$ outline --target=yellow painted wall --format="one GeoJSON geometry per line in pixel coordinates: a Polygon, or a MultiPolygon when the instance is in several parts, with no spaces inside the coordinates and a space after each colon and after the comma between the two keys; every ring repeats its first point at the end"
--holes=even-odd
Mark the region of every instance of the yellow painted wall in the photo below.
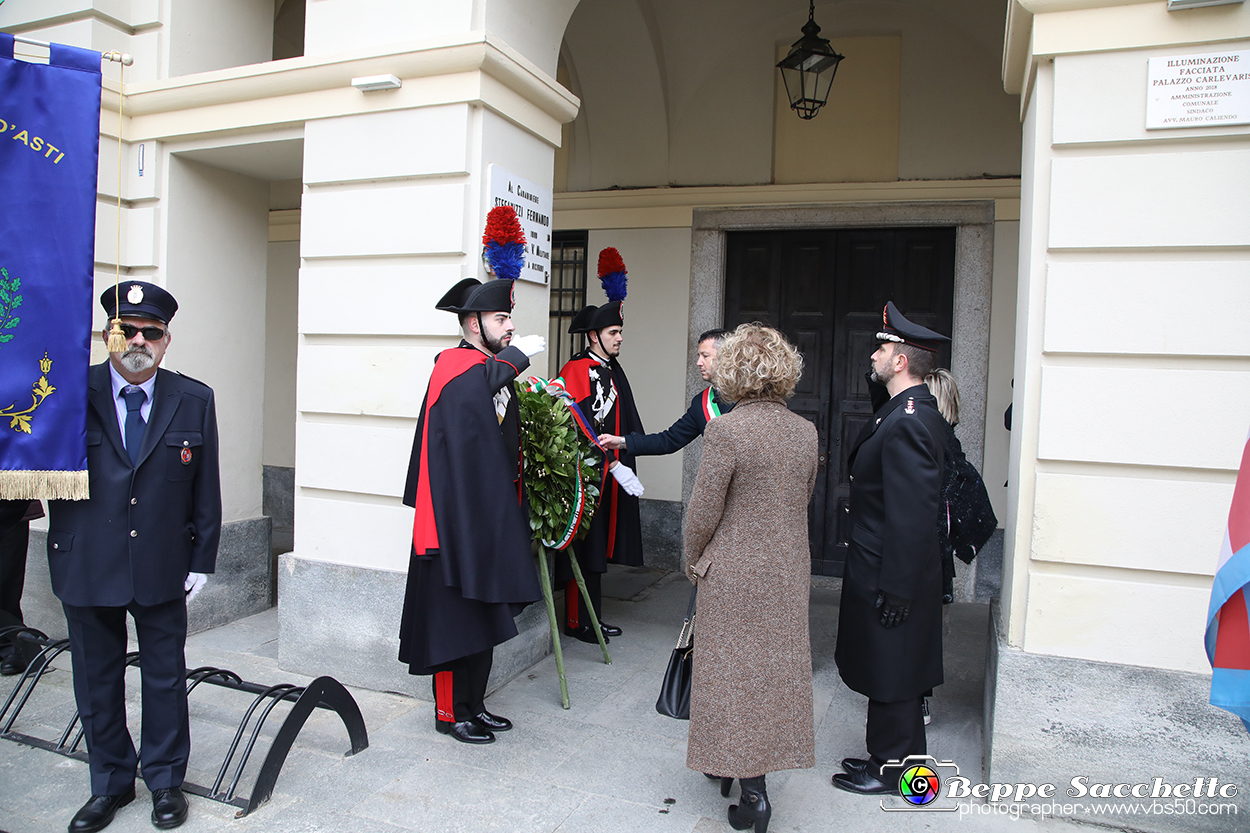
{"type": "MultiPolygon", "coordinates": [[[[902,43],[897,35],[839,38],[836,49],[847,57],[838,66],[827,104],[812,120],[801,119],[791,108],[779,72],[775,72],[773,182],[780,184],[811,182],[888,182],[898,179],[899,123],[902,43]]],[[[788,53],[790,44],[778,45],[778,61],[788,53]]]]}

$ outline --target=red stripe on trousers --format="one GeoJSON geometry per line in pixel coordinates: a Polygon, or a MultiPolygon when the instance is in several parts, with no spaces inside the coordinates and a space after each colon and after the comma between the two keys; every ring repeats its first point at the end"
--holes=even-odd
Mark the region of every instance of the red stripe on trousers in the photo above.
{"type": "Polygon", "coordinates": [[[436,717],[440,721],[456,723],[454,711],[453,682],[453,671],[441,671],[435,673],[436,717]]]}

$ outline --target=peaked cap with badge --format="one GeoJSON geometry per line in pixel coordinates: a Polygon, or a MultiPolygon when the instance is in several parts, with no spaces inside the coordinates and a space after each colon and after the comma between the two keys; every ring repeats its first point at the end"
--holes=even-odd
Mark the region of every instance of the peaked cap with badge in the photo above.
{"type": "Polygon", "coordinates": [[[168,324],[178,309],[178,303],[168,291],[157,285],[142,281],[129,281],[107,289],[101,295],[99,301],[110,319],[126,316],[139,317],[155,320],[168,324]]]}
{"type": "Polygon", "coordinates": [[[925,327],[911,322],[897,308],[893,301],[888,301],[883,310],[883,330],[875,335],[878,340],[912,345],[934,353],[941,348],[942,344],[951,342],[950,338],[925,327]]]}

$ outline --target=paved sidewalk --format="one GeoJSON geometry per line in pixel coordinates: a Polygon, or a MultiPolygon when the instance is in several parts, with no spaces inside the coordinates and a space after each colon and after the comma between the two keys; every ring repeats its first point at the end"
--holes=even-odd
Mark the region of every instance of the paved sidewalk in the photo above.
{"type": "MultiPolygon", "coordinates": [[[[517,724],[490,746],[466,746],[434,732],[431,702],[389,693],[353,690],[368,726],[370,748],[347,758],[347,733],[335,714],[318,711],[305,726],[284,766],[271,801],[246,818],[235,819],[235,808],[194,796],[185,831],[341,832],[476,831],[587,833],[630,831],[725,833],[727,804],[714,783],[685,768],[686,724],[657,715],[652,705],[684,611],[690,585],[680,575],[613,569],[605,583],[607,619],[626,631],[609,645],[614,664],[603,665],[598,647],[565,639],[564,650],[572,708],[563,710],[552,656],[488,697],[488,707],[517,724]]],[[[838,594],[835,581],[816,579],[812,593],[817,767],[768,775],[769,793],[775,806],[770,831],[998,831],[1007,826],[1022,833],[1091,830],[1079,824],[961,813],[883,812],[878,799],[834,790],[829,780],[842,756],[862,755],[866,700],[842,686],[833,663],[838,594]]],[[[985,605],[952,605],[945,614],[947,681],[934,698],[929,752],[955,761],[974,784],[980,780],[981,722],[988,609],[985,605]]],[[[0,830],[16,833],[62,831],[89,794],[86,764],[0,739],[0,830]]],[[[309,682],[277,667],[278,616],[273,610],[189,638],[187,664],[221,666],[261,684],[309,682]]],[[[202,684],[191,697],[192,755],[188,780],[210,786],[251,696],[202,684]]],[[[40,685],[13,730],[46,738],[57,738],[73,710],[68,657],[40,685]]],[[[119,811],[110,832],[151,831],[149,795],[140,782],[137,801],[119,811]]],[[[279,706],[243,778],[240,793],[247,795],[286,706],[279,706]]],[[[138,671],[130,671],[131,733],[138,738],[138,671]]],[[[1,703],[17,678],[0,679],[1,703]]]]}

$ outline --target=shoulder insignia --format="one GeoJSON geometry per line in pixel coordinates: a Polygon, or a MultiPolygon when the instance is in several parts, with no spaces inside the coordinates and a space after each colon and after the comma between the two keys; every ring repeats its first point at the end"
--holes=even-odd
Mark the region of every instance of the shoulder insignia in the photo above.
{"type": "Polygon", "coordinates": [[[904,410],[908,414],[914,414],[916,411],[915,407],[914,398],[909,397],[904,410]]]}

